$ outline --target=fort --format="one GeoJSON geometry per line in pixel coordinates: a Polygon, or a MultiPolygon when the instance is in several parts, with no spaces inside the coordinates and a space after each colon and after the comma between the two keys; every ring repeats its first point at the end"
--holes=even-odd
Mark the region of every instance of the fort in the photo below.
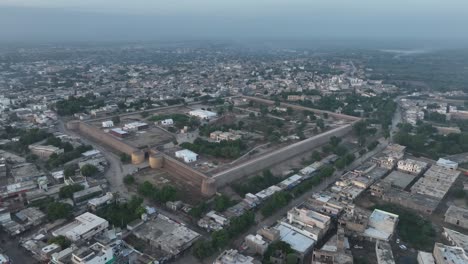
{"type": "MultiPolygon", "coordinates": [[[[71,121],[67,123],[67,128],[76,131],[82,135],[95,141],[120,153],[125,153],[129,155],[133,164],[139,164],[148,160],[149,167],[155,169],[165,169],[180,180],[187,182],[199,189],[203,195],[210,196],[214,194],[218,188],[225,186],[234,181],[261,171],[271,166],[287,160],[311,150],[324,144],[333,136],[342,137],[348,134],[352,131],[352,125],[361,119],[356,117],[330,112],[305,107],[297,105],[282,103],[281,106],[288,107],[301,111],[306,110],[319,114],[327,113],[331,117],[342,120],[346,120],[347,123],[332,129],[281,148],[275,150],[218,172],[210,174],[199,171],[192,167],[165,153],[149,147],[135,147],[125,140],[113,136],[90,123],[90,121],[71,121]]],[[[245,99],[254,101],[261,104],[274,105],[274,101],[258,98],[244,96],[245,99]]]]}

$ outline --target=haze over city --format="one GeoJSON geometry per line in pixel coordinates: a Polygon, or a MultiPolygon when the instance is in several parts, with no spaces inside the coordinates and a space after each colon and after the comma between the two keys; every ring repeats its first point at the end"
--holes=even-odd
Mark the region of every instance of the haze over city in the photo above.
{"type": "Polygon", "coordinates": [[[456,42],[468,40],[465,27],[468,23],[468,2],[461,0],[451,0],[442,2],[437,0],[387,1],[376,1],[366,0],[344,1],[339,0],[325,1],[296,0],[288,1],[274,0],[250,1],[246,0],[236,1],[198,0],[172,1],[151,1],[147,0],[127,1],[120,0],[78,1],[52,1],[0,0],[0,42],[9,42],[33,41],[42,42],[91,41],[156,41],[179,40],[229,40],[234,41],[257,40],[304,40],[367,41],[414,42],[426,46],[456,46],[456,42]]]}

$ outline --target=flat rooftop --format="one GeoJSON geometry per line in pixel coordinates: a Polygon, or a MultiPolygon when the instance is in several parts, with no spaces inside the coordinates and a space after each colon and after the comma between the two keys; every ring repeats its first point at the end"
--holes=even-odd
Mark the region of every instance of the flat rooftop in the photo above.
{"type": "Polygon", "coordinates": [[[444,227],[444,234],[447,238],[450,241],[455,245],[464,249],[466,253],[467,251],[468,253],[468,235],[449,229],[444,227]]]}
{"type": "Polygon", "coordinates": [[[152,246],[156,246],[165,252],[171,255],[176,255],[191,245],[194,241],[200,237],[200,235],[194,231],[164,216],[159,215],[155,218],[150,220],[135,228],[134,235],[149,242],[152,246]]]}
{"type": "Polygon", "coordinates": [[[449,190],[460,174],[460,171],[447,169],[447,168],[435,165],[432,165],[430,169],[425,172],[423,177],[418,180],[411,189],[412,192],[422,194],[436,198],[440,200],[444,198],[446,194],[449,190]]]}
{"type": "Polygon", "coordinates": [[[416,177],[416,176],[406,173],[399,171],[393,171],[386,177],[381,181],[384,182],[391,184],[391,185],[401,189],[404,189],[409,186],[409,185],[416,177]]]}
{"type": "Polygon", "coordinates": [[[277,229],[280,233],[280,237],[281,241],[285,242],[291,245],[291,248],[296,251],[300,253],[305,253],[315,245],[316,241],[313,239],[292,229],[283,223],[281,223],[273,228],[277,229]]]}

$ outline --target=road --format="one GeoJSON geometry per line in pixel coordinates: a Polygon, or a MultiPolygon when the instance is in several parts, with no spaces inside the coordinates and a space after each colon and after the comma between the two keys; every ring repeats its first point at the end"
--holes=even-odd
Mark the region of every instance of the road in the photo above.
{"type": "Polygon", "coordinates": [[[288,211],[294,207],[298,206],[304,202],[307,198],[311,196],[315,193],[321,192],[340,178],[345,171],[354,169],[359,166],[365,161],[371,157],[382,151],[388,144],[387,142],[382,142],[384,143],[379,144],[377,148],[365,154],[364,156],[357,159],[345,169],[341,170],[335,172],[332,177],[328,178],[323,181],[318,185],[313,187],[312,189],[291,201],[288,205],[280,209],[275,213],[271,216],[264,219],[248,230],[245,234],[240,236],[234,243],[238,248],[242,244],[243,240],[246,235],[255,233],[260,228],[273,225],[276,221],[283,217],[288,211]]]}
{"type": "Polygon", "coordinates": [[[402,116],[401,109],[399,101],[404,97],[403,96],[399,96],[393,100],[397,103],[397,107],[393,117],[390,132],[390,141],[393,142],[393,138],[398,129],[397,125],[402,122],[402,116]]]}
{"type": "Polygon", "coordinates": [[[29,252],[25,249],[24,248],[19,246],[18,239],[13,239],[6,233],[2,231],[0,233],[0,247],[4,254],[6,254],[10,259],[13,264],[31,263],[32,264],[37,263],[41,263],[40,262],[33,258],[30,252],[29,252]]]}

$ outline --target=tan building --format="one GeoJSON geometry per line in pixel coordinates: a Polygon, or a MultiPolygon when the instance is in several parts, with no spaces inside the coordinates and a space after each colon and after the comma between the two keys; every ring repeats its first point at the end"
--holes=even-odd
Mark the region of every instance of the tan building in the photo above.
{"type": "Polygon", "coordinates": [[[445,222],[458,226],[463,228],[468,229],[468,210],[466,209],[451,205],[448,209],[445,214],[445,222]]]}
{"type": "Polygon", "coordinates": [[[342,228],[339,228],[336,234],[319,249],[315,249],[313,252],[311,264],[353,264],[353,257],[351,253],[349,243],[346,237],[342,228]]]}
{"type": "Polygon", "coordinates": [[[64,152],[64,150],[54,146],[49,145],[45,146],[41,145],[29,145],[28,149],[29,148],[31,152],[31,153],[37,155],[39,158],[44,159],[48,159],[52,154],[56,154],[58,155],[64,152]]]}

